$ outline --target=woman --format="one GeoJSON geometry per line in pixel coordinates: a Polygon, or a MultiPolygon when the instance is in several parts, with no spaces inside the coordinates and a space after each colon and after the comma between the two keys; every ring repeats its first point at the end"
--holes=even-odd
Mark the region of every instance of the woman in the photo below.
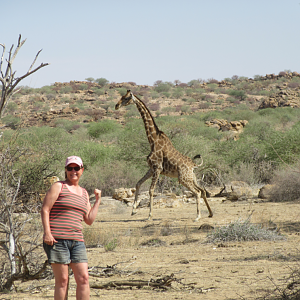
{"type": "Polygon", "coordinates": [[[65,165],[65,171],[66,177],[65,181],[60,181],[53,184],[47,193],[44,200],[41,212],[42,223],[44,228],[43,245],[49,261],[52,267],[55,279],[55,287],[54,300],[64,299],[67,293],[68,285],[68,264],[73,271],[77,286],[76,293],[76,299],[89,299],[90,294],[88,270],[87,256],[83,238],[81,221],[84,220],[86,224],[91,225],[95,220],[101,200],[101,191],[97,189],[94,190],[96,200],[92,208],[86,190],[79,186],[79,180],[84,170],[83,164],[81,158],[77,156],[71,156],[67,158],[65,165]]]}

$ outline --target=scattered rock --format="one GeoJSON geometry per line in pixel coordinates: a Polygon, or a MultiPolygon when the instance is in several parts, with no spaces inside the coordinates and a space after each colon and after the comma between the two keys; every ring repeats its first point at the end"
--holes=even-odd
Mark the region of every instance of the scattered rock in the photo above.
{"type": "Polygon", "coordinates": [[[268,185],[265,185],[260,189],[258,194],[258,198],[263,199],[270,199],[271,193],[270,193],[271,191],[274,187],[274,185],[270,184],[266,184],[268,185]]]}
{"type": "Polygon", "coordinates": [[[214,229],[215,228],[211,225],[206,223],[203,224],[197,229],[202,231],[204,232],[207,232],[214,229]]]}
{"type": "MultiPolygon", "coordinates": [[[[129,200],[127,199],[133,197],[136,190],[135,188],[118,188],[120,189],[115,189],[114,193],[112,197],[117,200],[128,202],[129,200]]],[[[133,201],[133,199],[130,200],[133,201]]]]}

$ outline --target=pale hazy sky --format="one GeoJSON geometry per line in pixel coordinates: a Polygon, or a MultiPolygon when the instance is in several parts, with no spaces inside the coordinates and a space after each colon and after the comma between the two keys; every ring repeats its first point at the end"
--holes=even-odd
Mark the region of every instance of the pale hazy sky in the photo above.
{"type": "Polygon", "coordinates": [[[0,43],[4,43],[8,50],[12,44],[17,44],[19,34],[28,39],[18,54],[13,67],[17,72],[16,76],[22,76],[27,70],[39,49],[43,49],[35,66],[43,62],[51,64],[20,83],[36,88],[57,82],[68,82],[72,80],[83,80],[88,77],[99,78],[103,77],[112,82],[132,81],[141,84],[153,85],[156,80],[188,82],[197,78],[207,79],[214,78],[220,80],[234,75],[250,77],[272,73],[278,74],[282,70],[300,71],[300,0],[254,0],[250,1],[236,0],[103,0],[59,0],[12,0],[6,1],[2,0],[0,7],[0,43]]]}

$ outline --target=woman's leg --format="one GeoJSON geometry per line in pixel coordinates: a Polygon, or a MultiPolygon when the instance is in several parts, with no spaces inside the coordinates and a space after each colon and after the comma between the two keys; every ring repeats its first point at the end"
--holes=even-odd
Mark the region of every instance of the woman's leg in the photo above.
{"type": "Polygon", "coordinates": [[[76,293],[76,299],[79,300],[86,300],[90,299],[89,275],[88,272],[88,263],[70,263],[70,267],[72,268],[77,286],[76,293]]]}
{"type": "Polygon", "coordinates": [[[66,264],[59,264],[53,263],[51,264],[55,280],[55,285],[54,300],[64,300],[67,292],[68,284],[68,265],[66,264]]]}

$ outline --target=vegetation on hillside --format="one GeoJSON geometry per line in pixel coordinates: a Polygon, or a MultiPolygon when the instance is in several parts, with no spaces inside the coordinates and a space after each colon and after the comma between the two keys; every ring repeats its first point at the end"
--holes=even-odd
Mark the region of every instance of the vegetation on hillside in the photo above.
{"type": "MultiPolygon", "coordinates": [[[[37,89],[23,87],[13,98],[7,106],[6,115],[1,121],[7,126],[4,132],[2,142],[8,142],[17,130],[19,136],[16,143],[25,147],[32,158],[18,168],[24,172],[21,186],[24,191],[30,182],[30,194],[37,196],[43,188],[44,179],[53,175],[63,178],[63,162],[66,156],[76,154],[82,156],[86,169],[81,182],[91,193],[95,186],[101,187],[104,195],[111,195],[114,189],[123,186],[132,187],[147,170],[146,158],[150,150],[143,124],[136,107],[132,105],[120,111],[115,111],[113,107],[123,93],[129,88],[144,101],[154,115],[159,128],[169,136],[177,149],[190,157],[200,153],[203,157],[205,166],[198,178],[203,177],[203,183],[209,191],[209,184],[225,183],[234,179],[244,181],[250,184],[263,184],[272,182],[273,174],[286,164],[292,169],[298,163],[300,156],[299,144],[300,136],[300,116],[298,108],[286,107],[257,109],[263,99],[285,88],[293,89],[299,96],[300,79],[296,72],[285,71],[277,75],[257,76],[253,79],[235,76],[219,82],[213,78],[207,81],[193,79],[189,83],[156,81],[153,86],[138,86],[133,82],[120,84],[110,83],[104,78],[95,79],[89,78],[84,82],[57,83],[37,89]],[[230,139],[230,132],[221,132],[214,128],[208,127],[204,122],[216,118],[231,121],[244,119],[249,122],[237,140],[230,139]],[[55,111],[54,117],[49,121],[50,111],[55,111]]],[[[175,180],[167,179],[168,188],[176,190],[180,189],[175,180]]]]}

